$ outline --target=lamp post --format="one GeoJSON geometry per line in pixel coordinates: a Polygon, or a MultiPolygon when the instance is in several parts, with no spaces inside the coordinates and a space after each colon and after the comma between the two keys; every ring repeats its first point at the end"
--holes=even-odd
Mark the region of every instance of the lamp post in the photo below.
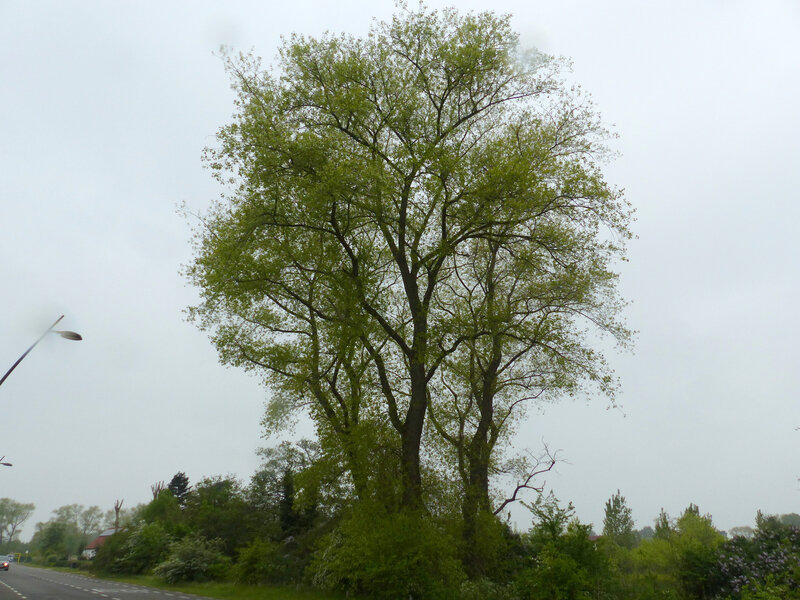
{"type": "MultiPolygon", "coordinates": [[[[0,465],[9,467],[13,466],[12,463],[6,462],[0,462],[0,465]]],[[[2,457],[0,457],[0,461],[2,461],[5,459],[5,455],[2,457]]]]}
{"type": "Polygon", "coordinates": [[[76,341],[82,340],[82,338],[79,334],[72,331],[56,330],[53,328],[65,317],[62,315],[33,343],[11,367],[0,380],[0,386],[7,379],[10,374],[17,366],[49,332],[55,333],[66,339],[76,341]]]}

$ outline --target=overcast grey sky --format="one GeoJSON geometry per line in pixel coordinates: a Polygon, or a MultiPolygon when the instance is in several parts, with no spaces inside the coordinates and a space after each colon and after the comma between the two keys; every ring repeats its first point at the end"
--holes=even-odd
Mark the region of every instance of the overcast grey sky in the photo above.
{"type": "MultiPolygon", "coordinates": [[[[178,272],[191,256],[189,224],[175,209],[180,202],[200,212],[221,192],[201,164],[201,152],[232,114],[232,93],[217,50],[221,44],[273,59],[281,36],[294,32],[317,35],[326,30],[365,34],[373,17],[388,19],[395,9],[391,0],[260,2],[49,2],[0,0],[0,373],[4,371],[62,313],[64,327],[85,335],[80,344],[52,337],[42,342],[0,388],[0,451],[15,467],[0,469],[0,496],[38,505],[22,539],[57,506],[74,503],[112,508],[115,498],[130,506],[150,499],[150,485],[184,470],[192,481],[208,475],[233,473],[246,480],[258,464],[254,449],[266,444],[259,424],[266,392],[252,376],[221,367],[207,338],[184,320],[182,311],[197,297],[178,272]]],[[[635,353],[610,357],[623,382],[622,408],[609,410],[604,399],[566,402],[533,412],[519,434],[520,444],[537,449],[544,440],[567,460],[546,481],[563,501],[572,500],[581,519],[602,528],[603,502],[619,488],[626,497],[639,527],[651,524],[662,506],[674,516],[693,501],[723,529],[751,523],[758,508],[770,513],[800,512],[800,431],[797,299],[800,295],[797,176],[800,159],[800,6],[795,0],[629,2],[486,0],[457,3],[460,9],[507,11],[524,44],[574,60],[574,79],[586,89],[620,137],[615,145],[622,155],[606,170],[637,210],[636,234],[620,280],[631,326],[639,331],[635,353]]]]}

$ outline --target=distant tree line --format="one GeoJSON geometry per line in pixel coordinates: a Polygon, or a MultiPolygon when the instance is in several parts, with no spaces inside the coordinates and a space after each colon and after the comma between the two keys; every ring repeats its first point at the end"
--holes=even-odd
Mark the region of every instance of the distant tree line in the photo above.
{"type": "MultiPolygon", "coordinates": [[[[64,565],[79,558],[84,548],[104,530],[113,528],[118,521],[117,512],[113,509],[104,510],[97,506],[86,506],[79,504],[71,504],[62,506],[54,510],[51,519],[36,524],[34,533],[26,549],[32,551],[38,560],[53,565],[64,565]]],[[[137,509],[122,511],[121,522],[128,525],[137,513],[137,509]]]]}

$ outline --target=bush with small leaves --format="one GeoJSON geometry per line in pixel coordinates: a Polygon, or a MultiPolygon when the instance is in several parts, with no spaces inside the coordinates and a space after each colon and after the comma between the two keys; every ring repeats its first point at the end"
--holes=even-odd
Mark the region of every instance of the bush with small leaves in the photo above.
{"type": "Polygon", "coordinates": [[[337,529],[325,537],[310,567],[312,580],[316,586],[345,591],[350,594],[363,595],[377,600],[412,599],[457,599],[464,576],[457,556],[458,541],[430,515],[412,511],[389,513],[378,507],[361,507],[355,510],[342,521],[337,529]]]}
{"type": "Polygon", "coordinates": [[[125,545],[124,563],[126,567],[125,573],[135,574],[147,573],[167,557],[172,539],[163,526],[159,523],[141,523],[133,529],[125,545]]]}
{"type": "Polygon", "coordinates": [[[126,573],[124,560],[127,544],[132,533],[132,529],[124,529],[115,533],[106,539],[105,543],[99,548],[92,562],[91,570],[95,573],[102,574],[119,574],[126,573]]]}
{"type": "Polygon", "coordinates": [[[513,584],[502,584],[496,583],[488,579],[480,579],[473,581],[466,581],[462,583],[459,600],[519,600],[520,597],[513,584]]]}
{"type": "Polygon", "coordinates": [[[302,571],[297,559],[289,552],[285,544],[258,538],[240,550],[238,560],[234,568],[234,577],[237,582],[246,584],[285,583],[294,580],[302,571]]]}
{"type": "Polygon", "coordinates": [[[532,511],[537,522],[529,533],[523,537],[527,548],[527,564],[516,576],[517,591],[523,600],[575,600],[593,597],[593,592],[610,588],[612,578],[611,564],[606,553],[599,551],[596,545],[590,538],[590,526],[582,524],[574,517],[574,509],[571,503],[565,508],[560,507],[557,498],[551,494],[538,500],[534,505],[527,505],[532,511]]]}
{"type": "Polygon", "coordinates": [[[169,583],[193,581],[220,580],[225,579],[231,560],[220,551],[218,542],[209,540],[197,535],[191,535],[170,544],[169,557],[155,568],[154,574],[162,578],[169,583]]]}

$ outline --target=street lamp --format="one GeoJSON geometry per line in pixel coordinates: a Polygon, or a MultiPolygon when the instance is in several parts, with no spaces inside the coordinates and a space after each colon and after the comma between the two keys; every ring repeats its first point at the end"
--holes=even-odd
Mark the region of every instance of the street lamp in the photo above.
{"type": "Polygon", "coordinates": [[[17,366],[31,351],[48,333],[55,333],[66,339],[76,341],[82,340],[82,336],[77,333],[72,331],[56,330],[53,328],[65,317],[62,315],[33,343],[11,367],[0,380],[0,386],[7,379],[10,374],[17,366]]]}
{"type": "MultiPolygon", "coordinates": [[[[7,462],[0,462],[0,465],[9,467],[13,466],[11,463],[7,462]]],[[[2,457],[0,457],[0,461],[2,461],[5,459],[5,455],[2,457]]]]}

